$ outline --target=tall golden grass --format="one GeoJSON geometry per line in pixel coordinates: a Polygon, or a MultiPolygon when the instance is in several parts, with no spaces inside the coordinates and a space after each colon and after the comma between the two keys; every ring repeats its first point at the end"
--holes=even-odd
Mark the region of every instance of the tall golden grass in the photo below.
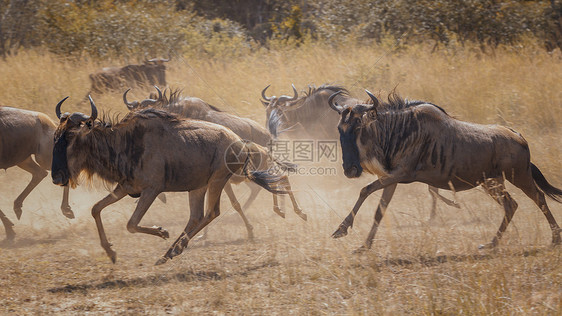
{"type": "MultiPolygon", "coordinates": [[[[491,55],[482,54],[477,47],[456,47],[431,53],[431,46],[418,45],[397,48],[391,44],[381,45],[361,45],[349,43],[336,47],[315,43],[306,44],[299,47],[280,48],[274,51],[258,50],[243,57],[228,59],[194,59],[172,54],[172,61],[168,66],[168,81],[170,86],[183,89],[183,94],[198,97],[225,110],[263,122],[265,118],[260,100],[260,92],[266,85],[271,84],[268,94],[291,94],[291,82],[300,90],[311,84],[335,83],[343,85],[359,98],[365,97],[364,88],[384,96],[395,88],[403,97],[427,101],[440,105],[457,118],[479,123],[508,125],[523,134],[530,141],[534,158],[551,160],[557,176],[561,176],[557,163],[561,153],[560,139],[562,111],[562,54],[558,51],[547,53],[530,40],[528,45],[519,47],[500,47],[491,55]]],[[[84,98],[89,90],[88,74],[105,67],[123,65],[118,59],[102,62],[66,60],[48,53],[32,51],[21,53],[0,62],[0,104],[41,111],[53,116],[53,106],[66,95],[72,96],[65,105],[67,111],[88,111],[88,103],[83,103],[76,107],[71,106],[84,98]]],[[[94,97],[100,109],[116,113],[125,112],[120,92],[94,97]]],[[[131,98],[145,98],[147,91],[132,90],[131,98]]]]}
{"type": "MultiPolygon", "coordinates": [[[[368,179],[338,181],[338,187],[316,187],[308,191],[307,180],[296,178],[294,187],[310,219],[304,224],[287,209],[287,220],[278,219],[271,211],[270,196],[264,197],[249,213],[259,239],[256,244],[231,242],[246,234],[238,218],[223,201],[223,212],[211,229],[210,247],[194,241],[192,247],[165,267],[150,266],[170,244],[149,236],[130,235],[124,228],[133,207],[130,199],[121,201],[104,214],[107,230],[119,254],[118,265],[111,265],[99,245],[89,211],[93,200],[73,191],[70,201],[75,203],[78,223],[64,225],[64,231],[58,234],[54,243],[41,244],[42,237],[32,229],[16,225],[19,234],[37,242],[14,251],[1,249],[0,264],[6,267],[0,292],[0,306],[13,313],[86,312],[174,313],[283,314],[412,314],[416,315],[556,314],[562,313],[562,264],[560,247],[548,249],[550,230],[538,208],[521,193],[514,194],[520,207],[497,252],[477,253],[476,245],[490,240],[502,219],[501,208],[481,192],[459,193],[462,209],[439,210],[445,225],[427,225],[428,206],[425,186],[400,186],[381,225],[373,249],[364,256],[349,256],[352,249],[362,243],[371,225],[376,194],[364,206],[349,237],[335,241],[328,237],[351,207],[361,185],[367,184],[368,179]]],[[[364,88],[384,96],[395,88],[404,97],[435,102],[456,118],[479,123],[508,125],[523,134],[530,144],[532,159],[554,186],[562,187],[562,120],[562,53],[548,54],[530,42],[526,47],[498,48],[492,57],[472,47],[459,47],[433,52],[424,45],[405,47],[349,44],[338,47],[310,44],[273,51],[260,50],[241,58],[206,60],[174,56],[168,67],[168,85],[183,89],[183,94],[199,97],[218,107],[264,123],[265,115],[259,99],[262,88],[271,83],[269,94],[291,94],[291,82],[300,90],[311,84],[336,83],[347,87],[355,97],[365,97],[364,88]]],[[[79,103],[89,90],[88,74],[102,67],[121,65],[120,60],[101,62],[66,60],[50,54],[32,51],[0,61],[0,104],[41,111],[54,118],[54,106],[62,97],[71,96],[62,110],[89,112],[89,105],[79,103]]],[[[165,225],[174,237],[187,221],[185,195],[171,198],[166,206],[155,203],[143,222],[165,225]]],[[[119,92],[94,97],[100,110],[113,113],[126,113],[119,92]]],[[[548,200],[557,220],[562,223],[560,204],[548,200]]],[[[129,99],[144,98],[150,92],[134,89],[129,99]]],[[[56,197],[50,214],[57,212],[59,191],[55,188],[52,195],[56,197]]],[[[10,182],[11,198],[20,192],[10,182]]]]}

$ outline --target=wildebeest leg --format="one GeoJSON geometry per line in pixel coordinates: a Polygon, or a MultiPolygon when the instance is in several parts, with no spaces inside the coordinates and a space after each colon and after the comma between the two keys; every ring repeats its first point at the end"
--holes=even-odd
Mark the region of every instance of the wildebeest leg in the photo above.
{"type": "Polygon", "coordinates": [[[195,190],[189,192],[190,217],[186,226],[184,230],[172,245],[167,252],[156,264],[162,264],[168,260],[168,256],[173,250],[175,246],[180,244],[181,240],[182,242],[186,236],[186,232],[191,230],[198,225],[203,220],[204,216],[205,197],[207,189],[207,186],[199,189],[195,190]]]}
{"type": "Polygon", "coordinates": [[[116,261],[116,253],[111,248],[111,243],[109,243],[106,236],[101,218],[101,212],[105,207],[118,201],[127,195],[127,194],[120,185],[116,185],[118,186],[108,195],[101,200],[96,203],[92,208],[91,213],[94,218],[97,228],[102,248],[104,249],[111,260],[114,264],[116,261]]]}
{"type": "Polygon", "coordinates": [[[251,190],[251,191],[250,195],[245,203],[241,208],[245,210],[248,209],[250,204],[255,200],[261,189],[260,187],[252,182],[245,182],[251,190]]]}
{"type": "Polygon", "coordinates": [[[543,214],[546,218],[548,222],[552,232],[552,244],[557,245],[562,243],[562,240],[560,234],[562,231],[557,223],[546,202],[545,196],[542,191],[538,190],[533,179],[530,176],[528,181],[513,182],[518,187],[531,199],[532,199],[541,210],[543,214]]]}
{"type": "Polygon", "coordinates": [[[0,219],[2,222],[4,226],[6,235],[6,240],[7,242],[11,242],[14,240],[15,236],[16,235],[14,230],[13,229],[14,224],[10,221],[4,213],[0,210],[0,219]]]}
{"type": "Polygon", "coordinates": [[[23,201],[36,186],[46,177],[48,173],[36,163],[31,159],[33,158],[29,157],[19,164],[17,166],[30,173],[31,173],[32,177],[31,181],[17,198],[14,202],[14,211],[18,220],[21,218],[22,212],[23,201]]]}
{"type": "Polygon", "coordinates": [[[515,212],[518,206],[516,202],[509,194],[506,190],[503,182],[503,178],[496,178],[494,179],[486,179],[482,185],[487,192],[501,205],[504,207],[505,214],[501,224],[496,234],[490,243],[483,245],[478,246],[480,249],[491,248],[496,247],[498,243],[506,229],[512,219],[515,212]]]}
{"type": "Polygon", "coordinates": [[[405,180],[405,178],[391,178],[379,179],[375,181],[361,189],[359,197],[350,213],[344,220],[337,229],[332,235],[333,238],[339,238],[347,235],[347,229],[353,226],[353,222],[356,215],[359,209],[367,197],[374,192],[378,190],[405,180]]]}
{"type": "Polygon", "coordinates": [[[70,219],[74,219],[75,217],[73,212],[69,204],[69,187],[68,185],[63,187],[63,197],[61,205],[61,210],[64,216],[65,216],[70,219]]]}
{"type": "Polygon", "coordinates": [[[379,225],[383,217],[387,207],[391,200],[395,191],[397,184],[386,186],[383,190],[382,196],[379,202],[379,204],[375,213],[373,226],[372,227],[365,242],[366,243],[354,252],[358,253],[366,250],[371,248],[373,241],[379,225]]]}
{"type": "Polygon", "coordinates": [[[432,186],[428,186],[428,189],[432,198],[432,207],[429,221],[434,221],[436,217],[436,208],[437,198],[438,198],[445,203],[450,206],[457,207],[455,208],[460,208],[460,205],[455,201],[450,200],[439,194],[438,189],[438,188],[432,186]]]}
{"type": "Polygon", "coordinates": [[[285,177],[281,180],[282,184],[283,182],[284,190],[288,191],[288,194],[291,200],[294,210],[295,213],[304,220],[306,221],[307,220],[307,216],[302,210],[298,204],[294,195],[289,181],[287,177],[285,177]]]}
{"type": "MultiPolygon", "coordinates": [[[[220,179],[221,180],[210,181],[207,191],[207,205],[208,213],[200,220],[192,220],[193,214],[186,228],[172,245],[163,257],[154,264],[159,265],[164,263],[168,260],[182,253],[187,246],[189,241],[215,218],[220,215],[220,199],[221,193],[228,179],[220,179]]],[[[201,196],[204,197],[199,191],[193,204],[201,204],[201,196]]],[[[197,210],[197,218],[201,218],[202,208],[197,210]]],[[[191,200],[192,198],[190,191],[190,208],[192,205],[191,200]]],[[[194,208],[190,210],[194,213],[194,208]]]]}
{"type": "Polygon", "coordinates": [[[127,230],[132,233],[143,233],[157,236],[166,239],[169,237],[169,233],[161,227],[152,227],[140,226],[138,225],[150,206],[161,192],[151,188],[147,188],[141,192],[141,195],[137,204],[134,212],[127,224],[127,230]]]}
{"type": "Polygon", "coordinates": [[[285,218],[285,212],[282,211],[278,204],[278,197],[276,194],[272,194],[273,200],[273,208],[274,212],[280,216],[280,217],[285,218]]]}
{"type": "MultiPolygon", "coordinates": [[[[239,214],[242,218],[246,227],[248,233],[248,237],[250,240],[254,239],[253,228],[244,214],[236,197],[234,193],[231,185],[230,182],[227,182],[224,188],[224,190],[226,193],[233,207],[239,214]]],[[[205,230],[206,232],[206,227],[205,230]]]]}

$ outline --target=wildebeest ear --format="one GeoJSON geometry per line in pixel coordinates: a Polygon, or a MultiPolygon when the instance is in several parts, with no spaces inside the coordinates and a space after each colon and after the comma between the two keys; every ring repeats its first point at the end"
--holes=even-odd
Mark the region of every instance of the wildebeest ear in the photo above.
{"type": "Polygon", "coordinates": [[[261,100],[260,100],[263,105],[263,106],[267,108],[269,106],[269,102],[268,102],[261,100]]]}

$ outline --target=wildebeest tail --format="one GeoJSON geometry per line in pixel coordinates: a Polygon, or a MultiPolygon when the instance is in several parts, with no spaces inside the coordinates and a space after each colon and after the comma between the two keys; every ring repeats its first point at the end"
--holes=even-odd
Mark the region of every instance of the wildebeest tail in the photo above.
{"type": "Polygon", "coordinates": [[[540,189],[548,196],[557,202],[562,203],[562,190],[555,187],[550,184],[546,179],[539,169],[535,165],[531,163],[532,176],[535,182],[540,189]]]}
{"type": "Polygon", "coordinates": [[[247,178],[272,193],[281,194],[290,193],[284,189],[284,185],[286,182],[286,175],[280,175],[277,168],[270,168],[263,170],[254,170],[260,167],[255,165],[256,161],[259,155],[259,161],[260,161],[269,155],[263,147],[251,142],[246,142],[243,149],[246,153],[246,156],[242,171],[247,178]]]}

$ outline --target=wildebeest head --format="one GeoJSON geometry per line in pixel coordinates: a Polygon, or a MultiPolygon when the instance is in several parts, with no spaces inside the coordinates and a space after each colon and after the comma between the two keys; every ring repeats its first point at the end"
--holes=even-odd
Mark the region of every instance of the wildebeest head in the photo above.
{"type": "Polygon", "coordinates": [[[359,177],[362,173],[363,169],[361,165],[358,144],[358,133],[362,126],[368,121],[375,119],[377,114],[376,108],[379,104],[378,100],[373,94],[366,90],[367,93],[373,102],[373,104],[359,104],[351,106],[340,106],[333,100],[341,91],[332,94],[328,100],[330,107],[339,113],[341,117],[338,126],[342,151],[343,164],[344,174],[350,178],[359,177]]]}
{"type": "Polygon", "coordinates": [[[160,89],[156,86],[154,86],[158,92],[158,97],[154,96],[151,94],[149,98],[144,100],[140,102],[136,101],[128,102],[127,97],[127,93],[131,90],[130,88],[125,91],[123,95],[123,100],[128,109],[131,110],[146,108],[146,107],[153,106],[157,104],[165,102],[163,95],[160,89]]]}
{"type": "Polygon", "coordinates": [[[269,85],[264,88],[261,93],[263,100],[260,100],[266,109],[266,125],[272,135],[276,137],[280,131],[277,130],[280,125],[280,121],[285,111],[290,109],[293,104],[298,98],[298,93],[293,83],[292,88],[295,96],[291,97],[286,95],[282,95],[278,97],[274,96],[269,97],[265,95],[266,90],[271,86],[269,85]]]}
{"type": "Polygon", "coordinates": [[[60,101],[56,106],[56,114],[60,121],[59,125],[54,134],[54,142],[52,166],[51,172],[52,174],[53,183],[58,185],[67,186],[71,177],[68,165],[67,149],[73,138],[83,128],[91,129],[97,116],[97,109],[91,97],[89,96],[91,107],[91,115],[89,116],[79,112],[71,113],[66,112],[62,114],[60,109],[62,104],[68,97],[66,97],[60,101]]]}

